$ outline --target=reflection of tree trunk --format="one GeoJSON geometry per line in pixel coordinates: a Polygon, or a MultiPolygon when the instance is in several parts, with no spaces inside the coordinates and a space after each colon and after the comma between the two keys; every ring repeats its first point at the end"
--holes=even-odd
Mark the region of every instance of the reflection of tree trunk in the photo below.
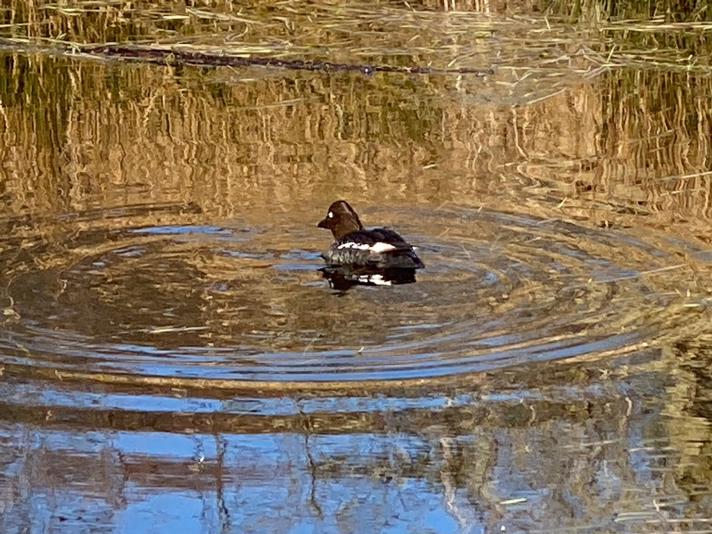
{"type": "Polygon", "coordinates": [[[309,499],[310,505],[316,513],[316,515],[319,519],[323,519],[323,512],[321,507],[318,502],[318,498],[316,493],[318,476],[317,471],[317,466],[312,455],[309,440],[312,429],[310,418],[303,412],[299,401],[297,404],[303,425],[304,450],[309,468],[310,476],[310,497],[309,499]]]}
{"type": "Polygon", "coordinates": [[[452,468],[451,462],[454,460],[452,449],[458,446],[451,437],[443,437],[439,439],[440,448],[443,458],[440,471],[441,481],[442,485],[443,483],[445,503],[448,510],[457,520],[462,532],[468,532],[469,527],[473,524],[471,507],[463,509],[458,502],[457,493],[458,487],[456,477],[456,473],[452,468]]]}
{"type": "Polygon", "coordinates": [[[216,446],[216,467],[215,471],[216,489],[216,500],[220,529],[222,533],[233,532],[230,514],[229,507],[225,501],[224,483],[223,478],[226,472],[227,467],[225,463],[225,457],[227,450],[227,444],[224,436],[218,434],[214,434],[216,446]]]}

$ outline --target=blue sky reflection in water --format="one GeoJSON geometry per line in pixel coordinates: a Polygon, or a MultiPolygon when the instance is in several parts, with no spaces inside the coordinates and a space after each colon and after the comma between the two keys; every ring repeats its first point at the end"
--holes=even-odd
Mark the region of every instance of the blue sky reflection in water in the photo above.
{"type": "MultiPolygon", "coordinates": [[[[654,499],[681,499],[682,493],[671,494],[659,467],[662,453],[674,457],[674,444],[658,432],[666,424],[651,390],[665,386],[645,376],[624,380],[594,382],[586,389],[558,386],[518,394],[494,392],[479,399],[453,399],[452,409],[441,404],[423,405],[421,400],[371,401],[367,412],[359,401],[342,403],[351,411],[318,411],[330,407],[322,402],[280,418],[285,431],[235,434],[216,427],[216,434],[138,431],[78,432],[46,427],[28,442],[27,427],[4,425],[1,440],[31,454],[6,466],[4,476],[16,468],[28,470],[23,477],[13,477],[6,487],[28,493],[14,514],[5,516],[4,531],[13,531],[12,519],[31,514],[35,532],[83,523],[91,513],[99,525],[101,517],[118,532],[153,530],[159,517],[162,525],[175,524],[179,532],[216,531],[256,531],[293,532],[311,528],[325,532],[341,532],[363,527],[390,532],[410,532],[414,525],[430,525],[430,531],[488,531],[499,522],[511,531],[530,531],[544,520],[551,528],[601,520],[586,502],[603,502],[611,520],[634,499],[639,507],[654,499]],[[583,475],[590,481],[581,493],[573,494],[570,480],[583,475]],[[40,483],[46,475],[61,477],[61,490],[40,483]],[[349,424],[360,419],[361,428],[349,431],[349,424]],[[580,410],[587,412],[587,419],[576,422],[580,410]],[[321,434],[316,429],[320,423],[330,423],[321,434]],[[634,490],[643,479],[647,491],[634,490]]],[[[247,428],[270,415],[256,415],[244,420],[247,428]]],[[[219,418],[204,415],[206,424],[219,425],[219,418]]]]}
{"type": "MultiPolygon", "coordinates": [[[[228,12],[215,5],[173,14],[174,5],[132,5],[130,16],[79,2],[76,10],[0,7],[0,297],[0,532],[419,532],[707,532],[712,523],[711,386],[710,142],[712,78],[698,73],[710,51],[692,37],[676,63],[666,56],[652,69],[620,63],[654,36],[648,21],[625,38],[615,27],[591,33],[551,17],[466,13],[387,4],[351,6],[310,5],[309,14],[278,3],[270,12],[228,12]],[[329,238],[314,226],[336,198],[348,198],[368,225],[390,225],[415,245],[428,267],[408,285],[333,290],[318,272],[329,238]],[[455,68],[497,64],[488,76],[445,75],[274,68],[207,68],[120,61],[61,47],[67,39],[85,42],[137,40],[239,54],[241,45],[269,57],[455,68]],[[673,66],[698,58],[684,73],[673,66]]],[[[673,53],[657,42],[652,54],[673,53]]]]}

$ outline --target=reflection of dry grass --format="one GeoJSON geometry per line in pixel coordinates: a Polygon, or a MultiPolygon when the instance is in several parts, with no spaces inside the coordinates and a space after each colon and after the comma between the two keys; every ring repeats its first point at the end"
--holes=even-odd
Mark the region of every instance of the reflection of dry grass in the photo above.
{"type": "MultiPolygon", "coordinates": [[[[709,173],[711,116],[707,102],[712,86],[710,78],[638,70],[600,71],[587,80],[585,62],[561,52],[579,50],[578,41],[566,40],[566,26],[538,27],[513,21],[516,31],[500,35],[496,42],[509,64],[487,81],[451,77],[365,76],[351,73],[321,74],[222,69],[207,70],[75,61],[35,55],[17,55],[0,66],[0,159],[0,190],[6,214],[52,215],[139,204],[195,206],[190,222],[239,216],[260,226],[274,225],[280,213],[288,211],[292,219],[311,226],[316,208],[342,195],[361,203],[442,205],[452,203],[531,214],[550,219],[564,218],[607,227],[662,228],[708,244],[712,177],[709,173]],[[547,51],[536,65],[525,63],[531,53],[547,51]],[[545,36],[536,48],[516,46],[537,41],[537,30],[545,36]]],[[[495,24],[472,15],[455,19],[445,34],[464,44],[464,28],[495,24]]],[[[12,232],[30,237],[40,228],[49,239],[67,228],[49,221],[12,232]]],[[[670,285],[682,292],[707,290],[685,275],[672,275],[670,285]]],[[[144,225],[145,220],[129,213],[108,225],[144,225]]],[[[435,26],[424,25],[422,32],[436,32],[435,26]]],[[[189,221],[182,213],[172,220],[189,221]]]]}
{"type": "Polygon", "coordinates": [[[212,48],[226,53],[287,59],[306,59],[353,63],[370,63],[461,68],[490,66],[532,72],[565,65],[572,69],[589,69],[634,66],[649,68],[681,69],[709,73],[709,45],[703,37],[712,27],[702,12],[689,15],[684,21],[650,18],[641,9],[637,12],[622,4],[605,6],[598,2],[575,6],[549,4],[546,17],[531,9],[538,3],[458,2],[402,6],[350,3],[346,5],[316,3],[301,7],[289,1],[273,4],[268,11],[257,3],[236,8],[229,2],[219,2],[197,8],[170,1],[136,3],[78,2],[70,6],[58,4],[33,4],[15,0],[5,11],[0,10],[0,35],[13,38],[5,44],[54,46],[65,45],[79,50],[83,44],[128,43],[179,45],[185,49],[204,51],[212,48]]]}
{"type": "MultiPolygon", "coordinates": [[[[233,11],[229,2],[194,9],[168,2],[37,5],[16,0],[5,14],[3,35],[13,34],[16,48],[34,45],[64,52],[66,43],[142,40],[264,55],[424,63],[434,59],[448,65],[485,64],[497,56],[499,73],[486,83],[435,77],[323,75],[106,64],[30,55],[6,56],[0,68],[0,215],[38,263],[43,258],[30,248],[50,246],[86,229],[209,221],[238,215],[263,226],[278,225],[282,211],[306,225],[337,193],[366,203],[483,206],[544,217],[574,219],[585,225],[627,225],[640,232],[657,227],[708,243],[712,207],[710,78],[690,76],[689,71],[710,72],[703,56],[693,70],[684,60],[683,47],[644,52],[660,34],[681,29],[668,23],[607,24],[605,38],[558,23],[546,28],[541,19],[492,20],[461,13],[412,13],[389,8],[360,14],[337,6],[314,6],[314,24],[301,15],[289,16],[290,2],[279,3],[277,14],[233,11]],[[128,205],[155,205],[149,215],[128,205]],[[622,36],[626,31],[644,34],[639,42],[622,36]],[[397,23],[402,39],[392,40],[397,23]]],[[[466,487],[478,503],[514,504],[487,486],[496,482],[497,451],[507,445],[518,471],[540,475],[539,487],[580,488],[582,501],[590,498],[590,481],[609,468],[630,487],[638,485],[628,457],[630,443],[611,441],[641,422],[630,401],[608,375],[589,389],[580,384],[600,375],[600,362],[622,354],[615,350],[592,353],[593,364],[566,362],[499,373],[418,381],[286,383],[130,375],[10,365],[0,369],[5,376],[75,382],[111,393],[186,395],[231,399],[242,392],[251,396],[316,395],[430,395],[477,391],[483,399],[491,391],[531,388],[542,401],[469,403],[464,407],[384,413],[376,411],[277,416],[219,413],[172,413],[68,407],[13,406],[8,412],[13,421],[76,428],[218,433],[406,433],[433,438],[432,457],[399,469],[397,475],[435,480],[452,488],[466,487]],[[561,463],[573,451],[583,451],[576,466],[561,463]]],[[[663,306],[641,307],[639,292],[616,299],[621,328],[645,325],[658,333],[625,350],[638,354],[651,344],[668,347],[684,338],[701,352],[709,346],[708,332],[700,332],[701,299],[663,306]]],[[[701,376],[676,376],[678,386],[666,394],[686,463],[695,467],[705,428],[686,412],[706,401],[686,390],[706,380],[701,376]]],[[[654,287],[681,293],[709,294],[709,273],[692,271],[702,263],[677,257],[639,275],[667,279],[654,287]]],[[[146,487],[177,487],[191,470],[131,456],[125,472],[146,487]],[[142,475],[156,467],[180,475],[166,479],[142,475]]],[[[228,279],[236,262],[194,255],[179,268],[206,278],[228,279]]],[[[218,308],[219,301],[201,293],[188,303],[215,332],[239,310],[218,308]]],[[[691,357],[690,347],[653,366],[656,380],[691,357]]],[[[493,7],[497,2],[429,2],[437,10],[493,7]]],[[[296,317],[305,308],[297,293],[293,303],[281,293],[270,298],[296,317]]],[[[192,329],[172,323],[147,332],[178,337],[192,329]]],[[[603,242],[591,244],[590,255],[634,254],[635,247],[612,253],[603,242]]],[[[316,463],[315,475],[328,480],[343,464],[316,463]]],[[[644,506],[638,494],[607,512],[644,506]]],[[[521,287],[519,305],[541,286],[521,287]]],[[[181,286],[161,280],[174,301],[181,286]]],[[[208,464],[209,476],[221,476],[222,465],[208,464]]],[[[623,365],[605,371],[626,376],[631,367],[623,365]]],[[[71,265],[76,259],[67,251],[54,256],[71,265]]],[[[112,285],[100,283],[97,294],[111,293],[112,285]]],[[[250,475],[231,465],[236,480],[250,475]]],[[[96,254],[86,243],[76,255],[96,254]]],[[[239,295],[235,291],[226,298],[234,305],[239,295]]],[[[675,249],[661,240],[657,250],[675,249]]],[[[47,463],[66,465],[62,456],[47,463]]],[[[700,24],[684,31],[707,31],[700,24]]],[[[253,313],[268,315],[254,303],[253,313]]],[[[134,275],[128,263],[123,277],[134,275]]]]}
{"type": "MultiPolygon", "coordinates": [[[[4,67],[0,129],[4,165],[2,183],[8,206],[20,211],[84,209],[97,199],[113,205],[150,201],[197,201],[205,209],[227,216],[236,207],[273,200],[283,207],[319,196],[326,202],[335,191],[362,198],[394,198],[481,204],[504,194],[515,210],[523,197],[530,208],[555,205],[562,212],[598,223],[629,224],[626,213],[653,223],[681,223],[700,228],[712,215],[710,204],[710,111],[705,101],[712,90],[709,78],[688,78],[682,74],[610,73],[596,85],[579,85],[564,93],[520,109],[503,109],[480,101],[482,82],[469,86],[447,78],[367,77],[356,75],[303,75],[294,80],[256,75],[252,80],[230,70],[176,72],[170,67],[115,68],[99,64],[64,63],[32,56],[16,59],[4,67]]],[[[517,94],[519,87],[505,86],[491,96],[517,94]]],[[[541,212],[544,217],[557,216],[557,211],[541,212]]]]}

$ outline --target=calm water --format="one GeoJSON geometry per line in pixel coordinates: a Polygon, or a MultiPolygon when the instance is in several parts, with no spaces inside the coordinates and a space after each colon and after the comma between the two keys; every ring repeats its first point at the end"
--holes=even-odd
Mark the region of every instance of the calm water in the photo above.
{"type": "Polygon", "coordinates": [[[345,11],[325,6],[307,14],[282,3],[272,11],[157,7],[121,16],[114,9],[1,11],[0,70],[0,529],[4,533],[395,532],[712,532],[712,282],[712,80],[706,72],[602,66],[610,43],[553,21],[512,19],[509,14],[447,13],[362,3],[345,11]],[[414,243],[427,266],[414,284],[334,290],[318,271],[331,235],[315,226],[335,198],[348,198],[367,225],[390,225],[414,243]],[[268,57],[386,65],[432,65],[439,68],[496,67],[491,75],[295,71],[289,68],[204,68],[151,65],[86,56],[68,57],[41,38],[79,42],[146,41],[248,51],[268,57]]]}

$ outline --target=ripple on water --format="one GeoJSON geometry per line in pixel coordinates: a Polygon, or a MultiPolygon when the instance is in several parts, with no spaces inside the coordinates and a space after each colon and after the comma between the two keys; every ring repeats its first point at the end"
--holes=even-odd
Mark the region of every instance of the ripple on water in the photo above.
{"type": "Polygon", "coordinates": [[[224,388],[298,385],[311,387],[441,378],[545,361],[624,353],[655,340],[657,321],[647,320],[665,308],[666,292],[642,272],[668,267],[673,262],[669,254],[625,233],[584,228],[570,223],[491,211],[454,209],[419,212],[418,223],[400,227],[420,248],[427,265],[415,284],[385,288],[360,287],[347,292],[332,291],[318,273],[324,235],[295,222],[292,227],[264,228],[234,220],[222,226],[193,225],[175,214],[170,224],[131,224],[139,213],[134,209],[127,218],[83,215],[53,228],[51,237],[9,231],[0,259],[9,281],[6,297],[11,303],[0,338],[0,361],[17,374],[126,383],[152,381],[178,385],[205,384],[224,388]]]}

